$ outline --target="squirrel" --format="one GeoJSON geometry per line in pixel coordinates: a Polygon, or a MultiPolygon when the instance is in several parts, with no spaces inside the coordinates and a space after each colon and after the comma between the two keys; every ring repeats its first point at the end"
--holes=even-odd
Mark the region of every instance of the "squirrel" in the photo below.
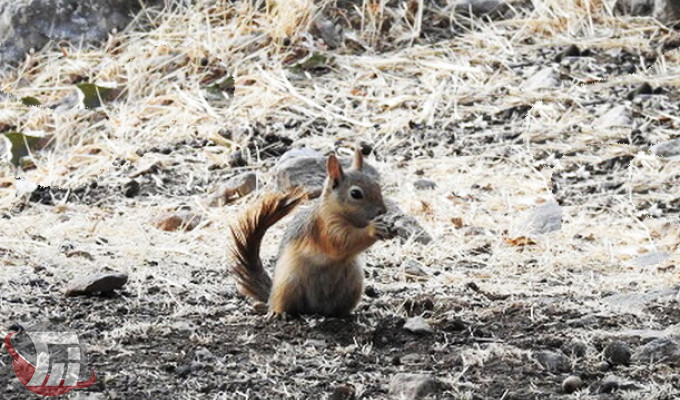
{"type": "Polygon", "coordinates": [[[272,280],[263,267],[260,257],[261,243],[266,232],[270,227],[293,211],[309,195],[302,189],[298,188],[283,194],[269,194],[230,227],[233,243],[230,251],[234,261],[232,269],[239,291],[244,295],[268,305],[268,317],[293,316],[304,314],[314,314],[328,316],[345,316],[351,313],[359,301],[363,292],[363,269],[356,257],[376,242],[390,237],[388,224],[381,218],[387,211],[379,184],[363,171],[363,156],[359,150],[355,150],[351,166],[346,172],[334,154],[328,155],[326,162],[326,175],[320,197],[312,206],[297,213],[291,221],[281,242],[272,280]]]}

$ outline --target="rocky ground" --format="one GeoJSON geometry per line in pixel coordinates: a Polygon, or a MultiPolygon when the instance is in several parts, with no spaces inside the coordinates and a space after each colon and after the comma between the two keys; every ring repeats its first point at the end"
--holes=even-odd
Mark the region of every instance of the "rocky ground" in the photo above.
{"type": "MultiPolygon", "coordinates": [[[[672,399],[680,397],[680,285],[677,247],[680,242],[680,120],[680,34],[655,19],[618,14],[612,1],[511,2],[493,9],[456,7],[453,2],[291,2],[288,8],[249,2],[197,2],[189,6],[151,10],[95,48],[42,49],[15,68],[0,71],[0,90],[13,96],[0,103],[0,129],[6,162],[0,165],[0,333],[42,321],[75,330],[82,336],[98,380],[92,388],[70,392],[66,398],[395,399],[672,399]],[[263,192],[318,179],[318,173],[284,169],[286,153],[320,156],[335,149],[344,157],[358,143],[381,178],[385,193],[402,211],[400,237],[374,246],[365,255],[367,286],[361,304],[349,319],[315,318],[267,322],[257,308],[237,294],[227,271],[228,225],[263,192]],[[107,283],[122,286],[109,293],[81,296],[75,283],[95,273],[115,276],[107,283]],[[93,97],[83,83],[116,89],[93,97]]],[[[8,353],[0,350],[0,392],[2,399],[25,399],[28,393],[15,378],[8,353]]],[[[262,249],[267,260],[273,257],[282,228],[274,227],[262,249]]]]}

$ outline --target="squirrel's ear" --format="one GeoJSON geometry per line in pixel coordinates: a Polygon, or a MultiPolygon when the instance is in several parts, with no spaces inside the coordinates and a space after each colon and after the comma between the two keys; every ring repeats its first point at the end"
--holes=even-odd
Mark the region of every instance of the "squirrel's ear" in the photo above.
{"type": "Polygon", "coordinates": [[[352,165],[353,170],[361,171],[363,167],[363,153],[362,155],[360,148],[359,150],[358,148],[354,150],[354,155],[352,165]]]}
{"type": "Polygon", "coordinates": [[[327,177],[332,180],[332,188],[335,188],[340,182],[344,178],[344,174],[341,165],[335,155],[332,154],[328,156],[326,164],[327,173],[327,177]]]}

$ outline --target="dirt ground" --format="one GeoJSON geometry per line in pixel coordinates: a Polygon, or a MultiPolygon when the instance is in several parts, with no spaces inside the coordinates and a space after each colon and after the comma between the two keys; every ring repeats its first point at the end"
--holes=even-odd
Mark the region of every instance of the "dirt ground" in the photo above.
{"type": "MultiPolygon", "coordinates": [[[[198,1],[186,6],[153,11],[97,49],[72,49],[67,59],[57,49],[39,51],[18,68],[0,73],[0,89],[17,97],[31,96],[56,109],[31,107],[12,100],[0,103],[0,131],[44,135],[50,141],[19,168],[0,163],[0,333],[41,320],[76,330],[87,344],[89,360],[98,378],[93,388],[69,393],[66,398],[127,399],[184,398],[237,399],[395,399],[388,390],[397,373],[432,374],[437,383],[429,399],[680,399],[679,352],[674,359],[644,361],[639,355],[648,343],[661,338],[680,340],[680,255],[680,160],[656,155],[649,146],[678,138],[680,93],[680,34],[651,19],[614,16],[611,1],[576,0],[516,2],[502,13],[468,18],[446,8],[443,2],[314,2],[297,0],[284,7],[249,1],[225,2],[198,1]],[[250,301],[239,296],[227,271],[228,226],[260,194],[273,189],[273,166],[284,151],[304,146],[324,152],[362,142],[372,154],[366,159],[380,171],[385,194],[418,220],[434,239],[430,244],[398,239],[376,244],[364,256],[367,288],[358,309],[347,319],[308,317],[287,321],[266,321],[250,301]],[[124,271],[130,278],[122,290],[100,296],[66,297],[63,292],[72,279],[96,271],[124,271]],[[125,92],[97,109],[68,106],[76,81],[116,82],[125,92]],[[259,174],[256,192],[221,207],[206,204],[215,185],[247,170],[259,174]],[[561,229],[537,234],[526,222],[533,209],[554,202],[561,206],[561,229]],[[202,219],[193,230],[168,232],[155,228],[153,221],[177,210],[191,211],[202,219]],[[343,32],[341,43],[312,25],[319,14],[343,32]],[[407,318],[423,316],[433,332],[415,334],[403,328],[407,318]],[[605,349],[620,341],[633,357],[629,362],[614,362],[605,349]],[[579,391],[567,395],[561,383],[572,374],[583,380],[579,391]],[[415,188],[418,179],[433,181],[434,189],[415,188]]],[[[0,350],[0,398],[31,398],[15,377],[8,353],[0,350]]],[[[269,266],[282,232],[278,225],[268,235],[263,251],[269,266]]]]}

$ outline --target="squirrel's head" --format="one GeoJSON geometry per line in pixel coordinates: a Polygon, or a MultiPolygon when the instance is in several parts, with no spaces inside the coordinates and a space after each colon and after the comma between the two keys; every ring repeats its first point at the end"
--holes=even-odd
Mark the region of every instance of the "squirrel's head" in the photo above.
{"type": "Polygon", "coordinates": [[[354,157],[351,167],[345,172],[335,155],[328,155],[326,166],[326,177],[322,194],[322,198],[328,208],[329,206],[332,212],[339,214],[354,226],[362,228],[366,226],[376,217],[386,212],[386,207],[384,203],[380,186],[376,181],[363,172],[363,156],[359,150],[355,150],[354,157]]]}

